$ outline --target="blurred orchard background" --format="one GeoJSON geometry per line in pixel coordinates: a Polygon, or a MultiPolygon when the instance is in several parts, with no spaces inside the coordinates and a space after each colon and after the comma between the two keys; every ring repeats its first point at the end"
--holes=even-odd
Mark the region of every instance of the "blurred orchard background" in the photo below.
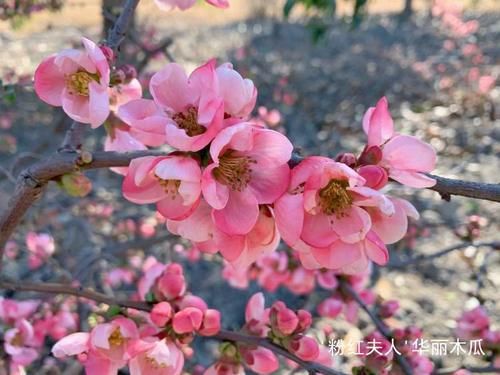
{"type": "MultiPolygon", "coordinates": [[[[438,154],[437,175],[474,181],[500,183],[500,2],[494,0],[458,1],[409,1],[369,0],[354,13],[354,1],[338,1],[334,16],[327,10],[306,9],[301,5],[286,9],[285,1],[251,0],[231,0],[231,7],[223,12],[202,2],[186,12],[160,13],[151,0],[141,0],[130,37],[121,47],[126,60],[138,65],[141,82],[169,61],[177,61],[189,71],[212,57],[232,62],[241,74],[252,79],[259,91],[256,117],[284,133],[306,154],[311,153],[333,156],[342,151],[359,153],[365,141],[360,127],[363,112],[386,94],[399,132],[415,135],[433,145],[438,154]]],[[[91,171],[92,189],[84,198],[71,197],[54,184],[40,202],[30,210],[8,246],[3,272],[12,278],[34,281],[65,281],[73,279],[104,293],[131,290],[139,273],[127,264],[140,264],[152,255],[162,261],[174,260],[185,264],[191,290],[222,311],[226,326],[240,326],[247,297],[263,288],[253,280],[247,290],[236,289],[221,277],[223,265],[219,257],[209,259],[167,232],[163,222],[149,206],[134,205],[121,198],[121,177],[107,170],[91,171]],[[50,234],[54,239],[54,254],[35,266],[25,240],[29,232],[50,234]]],[[[376,269],[369,282],[383,299],[398,299],[402,307],[391,321],[391,326],[419,325],[427,339],[451,339],[461,312],[483,303],[496,326],[500,325],[500,253],[497,248],[474,246],[469,241],[488,242],[499,241],[498,205],[454,196],[449,203],[430,190],[415,191],[396,184],[389,186],[397,195],[410,200],[421,212],[421,220],[412,222],[407,237],[392,247],[389,266],[376,269]],[[406,260],[429,255],[464,242],[460,249],[435,258],[404,265],[406,260]]],[[[79,47],[81,34],[97,41],[103,37],[103,29],[114,18],[114,0],[65,0],[58,10],[45,10],[14,18],[3,15],[0,1],[0,205],[0,212],[5,208],[19,171],[58,148],[71,121],[59,108],[47,107],[33,94],[32,73],[43,58],[66,47],[79,47]]],[[[300,288],[281,287],[265,294],[270,302],[281,298],[291,306],[313,308],[326,292],[301,294],[300,288]]],[[[367,316],[360,314],[358,328],[345,323],[344,317],[318,319],[317,325],[332,327],[337,337],[361,339],[367,316]]],[[[449,356],[433,358],[442,367],[485,363],[472,356],[449,356]]],[[[86,149],[103,149],[104,127],[86,135],[86,149]]],[[[208,366],[212,347],[199,345],[195,361],[208,366]]],[[[41,358],[36,373],[58,373],[41,358]]],[[[63,373],[78,373],[79,369],[67,367],[63,373]]],[[[19,293],[8,292],[5,296],[18,298],[19,293]]],[[[351,363],[356,358],[337,359],[351,363]]],[[[89,325],[87,318],[79,324],[89,325]]]]}

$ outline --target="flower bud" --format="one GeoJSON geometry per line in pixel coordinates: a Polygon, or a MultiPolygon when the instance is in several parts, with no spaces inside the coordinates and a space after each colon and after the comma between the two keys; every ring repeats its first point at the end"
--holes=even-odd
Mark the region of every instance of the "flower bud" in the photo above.
{"type": "Polygon", "coordinates": [[[400,306],[398,301],[394,300],[389,300],[382,303],[379,309],[379,313],[380,317],[384,318],[389,318],[391,317],[396,313],[400,306]]]}
{"type": "Polygon", "coordinates": [[[342,310],[343,306],[343,302],[340,300],[336,298],[327,298],[318,305],[317,309],[319,314],[323,317],[334,318],[339,315],[342,310]]]}
{"type": "Polygon", "coordinates": [[[319,347],[317,342],[313,339],[307,336],[302,336],[290,342],[289,346],[289,350],[294,354],[301,359],[305,361],[314,361],[319,355],[319,347]]]}
{"type": "Polygon", "coordinates": [[[155,304],[150,314],[151,321],[158,327],[164,327],[168,322],[171,319],[173,311],[170,303],[165,301],[155,304]]]}
{"type": "Polygon", "coordinates": [[[376,146],[366,146],[359,158],[357,162],[361,165],[375,165],[379,163],[382,159],[382,151],[380,147],[376,146]]]}
{"type": "Polygon", "coordinates": [[[387,184],[388,180],[388,175],[385,169],[381,167],[374,165],[366,165],[368,166],[363,166],[357,171],[366,181],[365,186],[369,187],[376,190],[380,190],[382,188],[387,184]]]}
{"type": "Polygon", "coordinates": [[[220,319],[221,321],[220,311],[213,309],[207,309],[204,313],[201,327],[199,333],[204,336],[212,336],[216,334],[220,331],[221,324],[220,319]]]}
{"type": "Polygon", "coordinates": [[[186,284],[182,268],[179,264],[172,263],[167,266],[162,274],[157,281],[157,288],[158,292],[162,294],[166,299],[171,300],[177,298],[181,296],[185,293],[186,289],[186,284]]]}
{"type": "Polygon", "coordinates": [[[291,310],[286,308],[280,310],[276,313],[276,317],[277,329],[284,335],[291,335],[295,331],[298,326],[299,320],[296,314],[291,310]]]}
{"type": "Polygon", "coordinates": [[[337,155],[335,159],[335,161],[345,164],[350,167],[353,168],[356,164],[357,162],[356,157],[354,154],[350,153],[342,153],[338,155],[337,155]]]}
{"type": "Polygon", "coordinates": [[[174,316],[172,325],[175,332],[179,334],[192,333],[199,329],[202,323],[203,317],[203,312],[196,308],[192,307],[188,307],[176,313],[174,316]]]}
{"type": "Polygon", "coordinates": [[[108,46],[106,45],[100,45],[99,47],[104,55],[109,64],[111,64],[113,63],[115,58],[113,50],[108,46]]]}
{"type": "Polygon", "coordinates": [[[305,330],[309,329],[312,324],[312,316],[310,312],[301,309],[297,311],[297,315],[299,320],[298,327],[298,331],[301,332],[305,331],[305,330]]]}

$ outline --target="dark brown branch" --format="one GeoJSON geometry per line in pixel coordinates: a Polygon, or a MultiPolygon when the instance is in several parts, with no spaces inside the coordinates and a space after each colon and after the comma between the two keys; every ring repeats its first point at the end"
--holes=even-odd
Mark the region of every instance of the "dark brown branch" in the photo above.
{"type": "MultiPolygon", "coordinates": [[[[348,295],[357,302],[359,306],[363,309],[370,318],[378,330],[387,340],[391,341],[393,338],[391,330],[387,327],[383,321],[374,313],[370,309],[363,301],[356,291],[352,287],[351,285],[344,281],[341,281],[341,290],[348,295]]],[[[412,375],[413,371],[411,367],[406,359],[403,355],[395,355],[394,357],[397,363],[405,375],[412,375]]]]}
{"type": "Polygon", "coordinates": [[[451,179],[429,174],[427,175],[437,180],[436,185],[428,189],[438,192],[442,197],[444,199],[448,201],[451,199],[451,195],[455,195],[478,199],[500,202],[500,184],[483,183],[451,179]]]}
{"type": "Polygon", "coordinates": [[[126,35],[129,24],[132,18],[136,8],[140,0],[126,0],[125,4],[123,8],[122,12],[115,23],[112,29],[109,31],[108,36],[107,45],[111,48],[116,51],[121,43],[124,39],[126,35]]]}
{"type": "Polygon", "coordinates": [[[459,244],[453,245],[435,253],[428,255],[424,255],[412,258],[404,261],[398,262],[389,263],[387,266],[390,268],[403,268],[412,265],[428,261],[445,255],[450,253],[454,251],[463,249],[469,246],[482,247],[491,247],[495,249],[500,249],[500,242],[496,241],[491,242],[480,242],[476,243],[470,242],[464,242],[459,244]]]}
{"type": "Polygon", "coordinates": [[[92,155],[92,161],[88,163],[83,163],[79,154],[73,153],[59,153],[52,156],[37,163],[23,171],[18,178],[14,193],[9,202],[7,208],[0,217],[0,260],[3,253],[3,248],[14,230],[20,222],[26,212],[40,197],[43,193],[49,181],[56,179],[65,174],[80,170],[124,166],[128,166],[131,160],[138,157],[149,155],[161,155],[163,152],[155,151],[138,151],[136,152],[123,153],[111,152],[97,152],[92,155]]]}
{"type": "MultiPolygon", "coordinates": [[[[41,293],[70,295],[87,299],[106,304],[110,306],[115,305],[128,308],[145,311],[151,311],[152,306],[146,302],[132,301],[123,301],[117,300],[104,294],[80,287],[76,288],[68,284],[50,283],[37,283],[6,281],[0,281],[0,289],[16,291],[36,292],[41,293]]],[[[312,374],[320,373],[326,375],[346,375],[343,373],[329,368],[318,363],[304,361],[299,358],[285,349],[271,342],[267,339],[253,336],[246,335],[236,332],[221,330],[217,335],[209,337],[217,340],[237,342],[264,347],[295,362],[312,374]]]]}

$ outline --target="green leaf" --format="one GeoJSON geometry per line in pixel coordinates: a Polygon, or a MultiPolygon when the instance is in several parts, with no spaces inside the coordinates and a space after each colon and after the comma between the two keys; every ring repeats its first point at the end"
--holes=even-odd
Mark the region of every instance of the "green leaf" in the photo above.
{"type": "Polygon", "coordinates": [[[284,6],[283,10],[283,14],[285,18],[288,18],[292,10],[297,3],[297,0],[287,0],[284,6]]]}
{"type": "Polygon", "coordinates": [[[146,302],[151,303],[157,302],[156,301],[156,297],[155,299],[154,293],[150,292],[148,292],[145,297],[146,302]]]}
{"type": "Polygon", "coordinates": [[[106,317],[109,319],[121,314],[122,310],[122,309],[120,306],[116,305],[111,305],[106,312],[106,317]]]}

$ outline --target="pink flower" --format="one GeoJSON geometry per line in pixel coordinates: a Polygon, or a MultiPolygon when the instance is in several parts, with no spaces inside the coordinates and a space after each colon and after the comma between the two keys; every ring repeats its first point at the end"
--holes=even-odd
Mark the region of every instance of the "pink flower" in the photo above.
{"type": "Polygon", "coordinates": [[[55,245],[53,237],[49,234],[45,233],[41,233],[29,232],[26,237],[26,243],[27,247],[30,252],[28,263],[30,269],[35,269],[40,267],[46,259],[54,253],[55,249],[55,245]]]}
{"type": "Polygon", "coordinates": [[[293,334],[297,328],[299,323],[299,319],[295,313],[295,312],[287,308],[285,304],[281,301],[277,301],[272,305],[270,313],[270,317],[272,324],[274,332],[282,336],[287,336],[293,334]]]}
{"type": "Polygon", "coordinates": [[[163,301],[154,305],[150,315],[151,320],[156,326],[160,327],[164,327],[170,320],[173,314],[173,310],[171,304],[165,301],[163,301]]]}
{"type": "Polygon", "coordinates": [[[457,326],[455,330],[458,337],[469,340],[471,339],[482,338],[489,328],[490,320],[486,311],[481,305],[471,310],[464,312],[457,322],[457,326]]]}
{"type": "Polygon", "coordinates": [[[178,155],[170,155],[160,157],[148,156],[132,160],[123,183],[123,195],[130,201],[141,204],[156,203],[158,211],[166,218],[179,220],[189,216],[199,203],[201,191],[201,170],[197,161],[190,157],[178,155]]]}
{"type": "Polygon", "coordinates": [[[16,322],[15,327],[6,331],[4,337],[4,348],[6,353],[10,355],[14,363],[23,366],[29,365],[31,363],[38,357],[38,353],[35,349],[31,347],[34,335],[33,326],[26,320],[23,319],[16,322]]]}
{"type": "Polygon", "coordinates": [[[322,301],[317,307],[318,312],[320,316],[331,318],[334,318],[340,314],[344,306],[344,304],[340,299],[332,297],[333,298],[328,298],[322,301]]]}
{"type": "Polygon", "coordinates": [[[187,307],[180,311],[175,314],[173,318],[173,328],[176,333],[181,334],[189,333],[193,333],[199,329],[203,321],[203,312],[195,307],[187,307]]]}
{"type": "Polygon", "coordinates": [[[317,342],[313,339],[307,336],[299,336],[299,337],[291,341],[288,348],[291,352],[301,359],[305,361],[314,361],[319,355],[319,346],[317,342]]]}
{"type": "Polygon", "coordinates": [[[166,339],[156,341],[146,341],[140,340],[135,343],[131,351],[133,355],[129,362],[130,375],[181,375],[184,364],[184,356],[180,349],[172,342],[166,339]]]}
{"type": "Polygon", "coordinates": [[[81,38],[86,51],[70,49],[62,51],[57,54],[47,58],[40,64],[35,72],[34,83],[36,92],[40,99],[53,106],[62,106],[65,113],[74,120],[83,123],[88,123],[94,128],[98,127],[107,119],[110,109],[108,88],[110,81],[110,69],[107,60],[100,48],[93,42],[85,38],[81,38]]]}
{"type": "Polygon", "coordinates": [[[379,211],[388,217],[394,213],[393,204],[382,194],[375,190],[363,186],[365,181],[360,175],[344,164],[322,157],[308,157],[292,170],[291,183],[287,193],[277,200],[274,205],[277,224],[283,239],[287,244],[299,252],[301,261],[306,268],[326,268],[340,270],[344,272],[358,272],[368,267],[368,259],[378,264],[385,264],[388,259],[388,253],[384,244],[372,229],[371,217],[364,207],[379,211]]]}
{"type": "Polygon", "coordinates": [[[93,328],[90,334],[90,348],[95,351],[101,356],[109,360],[117,365],[117,367],[121,367],[125,365],[128,358],[126,353],[131,342],[139,337],[139,333],[137,327],[134,322],[130,319],[122,317],[118,317],[108,323],[99,324],[93,328]]]}
{"type": "Polygon", "coordinates": [[[132,100],[140,99],[142,96],[142,87],[138,79],[134,78],[129,81],[130,82],[118,84],[109,89],[110,99],[110,109],[115,112],[117,111],[120,106],[132,100]]]}
{"type": "Polygon", "coordinates": [[[219,251],[225,259],[231,263],[233,267],[239,270],[245,269],[254,262],[263,254],[272,252],[276,249],[279,243],[280,239],[272,212],[267,206],[257,206],[258,214],[257,221],[247,234],[241,235],[230,235],[225,233],[217,228],[212,219],[212,210],[205,201],[202,200],[194,212],[187,219],[179,221],[167,220],[167,226],[168,230],[173,233],[181,236],[194,242],[201,251],[212,253],[219,251]]]}
{"type": "Polygon", "coordinates": [[[226,128],[220,132],[211,144],[210,152],[213,162],[205,169],[202,179],[202,194],[210,206],[214,208],[212,216],[217,227],[222,231],[228,234],[247,234],[255,225],[259,215],[259,204],[271,204],[285,191],[288,185],[290,171],[287,163],[290,158],[293,147],[286,137],[274,131],[260,128],[248,123],[243,123],[226,128]]]}
{"type": "Polygon", "coordinates": [[[260,347],[256,348],[258,349],[247,350],[243,350],[243,358],[247,366],[254,372],[258,374],[270,374],[278,370],[279,366],[279,361],[271,350],[260,347]]]}
{"type": "Polygon", "coordinates": [[[245,311],[245,316],[246,326],[249,332],[262,337],[266,336],[269,329],[268,325],[269,321],[269,314],[270,310],[265,308],[265,299],[263,293],[256,293],[249,299],[245,311]]]}
{"type": "Polygon", "coordinates": [[[184,277],[183,270],[181,265],[177,263],[169,263],[165,268],[161,275],[156,281],[156,290],[159,295],[164,298],[168,300],[172,300],[177,298],[183,296],[186,291],[186,282],[184,277]]]}
{"type": "Polygon", "coordinates": [[[216,334],[220,331],[221,324],[220,319],[221,321],[221,316],[219,310],[210,309],[206,309],[208,310],[204,311],[202,324],[199,330],[199,334],[206,336],[212,336],[216,334]]]}
{"type": "Polygon", "coordinates": [[[315,275],[313,271],[305,269],[304,267],[298,267],[290,273],[290,277],[286,281],[285,285],[292,292],[299,295],[308,293],[312,292],[315,286],[315,275]]]}
{"type": "MultiPolygon", "coordinates": [[[[234,69],[232,63],[225,63],[216,68],[219,89],[216,94],[224,99],[224,112],[234,117],[243,118],[249,116],[255,106],[257,95],[257,91],[253,83],[250,79],[245,79],[234,69]]],[[[223,1],[211,0],[212,3],[227,3],[227,1],[223,1]]]]}
{"type": "Polygon", "coordinates": [[[28,319],[38,308],[40,301],[36,300],[17,301],[5,298],[0,296],[0,317],[7,325],[12,325],[18,320],[28,319]]]}
{"type": "Polygon", "coordinates": [[[215,60],[211,60],[204,65],[198,68],[188,77],[181,66],[172,63],[153,75],[150,82],[150,91],[156,104],[167,113],[165,124],[165,139],[168,144],[182,151],[198,151],[207,145],[223,127],[224,107],[223,98],[217,96],[216,88],[217,84],[217,75],[215,69],[215,60]]]}
{"type": "Polygon", "coordinates": [[[388,109],[387,99],[384,97],[378,101],[376,106],[368,109],[363,119],[363,129],[368,137],[368,144],[360,158],[366,164],[379,165],[387,170],[389,177],[401,183],[409,186],[418,188],[431,187],[437,182],[424,174],[430,172],[434,169],[436,161],[436,154],[434,149],[429,145],[412,136],[400,135],[394,132],[393,120],[388,109]]]}

